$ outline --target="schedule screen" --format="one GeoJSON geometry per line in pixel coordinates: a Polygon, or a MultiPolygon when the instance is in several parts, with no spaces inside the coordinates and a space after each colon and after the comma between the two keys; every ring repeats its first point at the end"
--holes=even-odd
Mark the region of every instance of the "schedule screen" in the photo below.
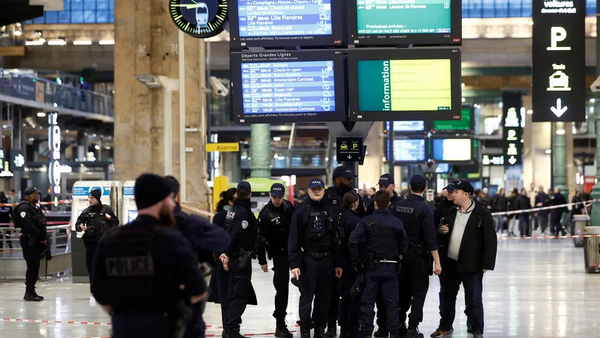
{"type": "MultiPolygon", "coordinates": [[[[393,123],[394,131],[397,132],[416,132],[423,131],[425,130],[424,121],[394,121],[393,123]]],[[[387,125],[389,131],[389,122],[387,125]]]]}
{"type": "Polygon", "coordinates": [[[359,111],[415,111],[450,110],[452,105],[451,76],[451,65],[450,60],[421,59],[417,60],[358,60],[358,75],[359,111]]]}
{"type": "Polygon", "coordinates": [[[472,131],[471,122],[471,113],[472,111],[470,107],[463,107],[461,111],[462,112],[460,120],[436,121],[433,122],[433,131],[472,131]]]}
{"type": "Polygon", "coordinates": [[[258,118],[297,118],[299,122],[303,122],[302,118],[311,118],[315,120],[331,120],[335,118],[338,111],[344,114],[343,91],[343,57],[341,53],[321,52],[280,52],[276,53],[241,53],[243,61],[237,66],[232,60],[232,67],[239,67],[239,76],[234,103],[234,109],[239,118],[243,115],[244,120],[254,121],[258,118]],[[264,55],[275,55],[275,57],[264,59],[264,55]],[[305,59],[300,56],[308,56],[312,59],[305,59]],[[286,57],[276,57],[282,55],[286,57]]]}
{"type": "Polygon", "coordinates": [[[471,139],[433,139],[433,159],[436,161],[472,161],[472,151],[473,147],[471,139]]]}
{"type": "Polygon", "coordinates": [[[367,35],[371,34],[380,35],[421,34],[447,34],[451,33],[451,11],[450,0],[357,0],[357,30],[359,35],[367,35]]]}
{"type": "Polygon", "coordinates": [[[297,36],[328,35],[332,35],[332,5],[331,0],[238,0],[238,11],[239,33],[240,37],[297,36]]]}
{"type": "Polygon", "coordinates": [[[426,153],[425,139],[401,139],[399,140],[394,140],[394,161],[399,162],[414,162],[425,161],[426,153]]]}

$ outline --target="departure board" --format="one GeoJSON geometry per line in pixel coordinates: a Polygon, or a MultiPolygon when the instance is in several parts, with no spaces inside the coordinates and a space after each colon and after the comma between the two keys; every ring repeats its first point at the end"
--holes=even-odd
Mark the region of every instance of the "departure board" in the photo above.
{"type": "Polygon", "coordinates": [[[246,53],[236,54],[244,60],[236,67],[240,75],[238,92],[235,108],[237,112],[240,108],[244,119],[255,121],[259,118],[276,118],[280,117],[303,118],[312,118],[316,120],[331,120],[338,110],[343,111],[343,81],[342,54],[327,52],[279,52],[275,53],[246,53]],[[312,60],[303,59],[304,56],[311,56],[312,60]]]}
{"type": "Polygon", "coordinates": [[[448,138],[450,139],[433,139],[433,159],[436,161],[461,162],[473,160],[472,159],[473,140],[469,139],[448,138]]]}
{"type": "Polygon", "coordinates": [[[394,162],[416,162],[425,161],[426,153],[425,139],[395,139],[394,142],[394,162]]]}
{"type": "Polygon", "coordinates": [[[373,34],[421,34],[426,33],[449,34],[451,31],[451,17],[450,0],[357,0],[357,22],[358,34],[362,35],[373,34]]]}
{"type": "Polygon", "coordinates": [[[247,37],[290,36],[327,35],[332,33],[332,29],[331,0],[238,0],[238,11],[239,33],[240,37],[247,37]]]}
{"type": "Polygon", "coordinates": [[[342,16],[345,15],[342,4],[343,0],[238,0],[230,3],[230,20],[231,46],[235,48],[256,47],[329,46],[342,46],[345,39],[342,24],[342,16]]]}

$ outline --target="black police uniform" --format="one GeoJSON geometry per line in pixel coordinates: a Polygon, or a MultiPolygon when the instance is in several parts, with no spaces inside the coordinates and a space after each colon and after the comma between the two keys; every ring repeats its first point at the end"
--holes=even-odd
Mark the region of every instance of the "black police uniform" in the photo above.
{"type": "Polygon", "coordinates": [[[289,291],[289,260],[287,246],[288,242],[290,225],[295,209],[291,202],[284,200],[280,207],[275,207],[271,201],[262,209],[259,215],[258,220],[260,232],[266,241],[266,249],[269,257],[273,259],[273,269],[274,273],[273,282],[276,291],[275,300],[275,310],[272,317],[276,318],[278,327],[282,324],[285,328],[285,322],[289,291]]]}
{"type": "Polygon", "coordinates": [[[259,263],[262,265],[267,264],[265,255],[258,250],[256,243],[258,232],[258,223],[251,209],[251,204],[250,199],[236,199],[231,211],[227,214],[225,222],[225,230],[231,235],[231,243],[224,253],[231,259],[228,264],[230,271],[229,289],[228,294],[230,303],[228,308],[227,321],[225,327],[231,337],[232,332],[237,332],[239,335],[239,329],[242,322],[242,316],[248,304],[253,305],[257,305],[256,295],[251,282],[252,271],[251,258],[258,253],[259,263]]]}
{"type": "Polygon", "coordinates": [[[291,224],[288,245],[290,269],[300,268],[299,286],[301,294],[299,304],[299,324],[301,328],[301,335],[306,336],[311,328],[315,327],[315,338],[324,336],[324,328],[327,324],[334,278],[328,276],[335,276],[334,267],[340,267],[339,256],[339,241],[336,229],[328,212],[328,207],[323,200],[317,202],[309,198],[295,211],[291,224]],[[314,297],[314,310],[311,317],[311,310],[314,297]]]}
{"type": "Polygon", "coordinates": [[[348,337],[355,338],[359,331],[358,323],[360,316],[360,297],[351,298],[350,291],[357,279],[358,273],[354,268],[350,254],[349,245],[349,239],[352,232],[360,222],[360,219],[353,210],[345,209],[342,215],[342,219],[343,227],[339,230],[341,253],[341,262],[343,274],[340,280],[338,289],[340,294],[339,309],[339,322],[341,329],[340,337],[344,338],[348,337]]]}
{"type": "Polygon", "coordinates": [[[127,337],[173,337],[177,331],[183,333],[186,322],[185,317],[189,315],[189,308],[185,305],[191,296],[203,295],[207,288],[196,256],[189,243],[178,231],[161,227],[159,219],[145,215],[139,215],[133,222],[108,232],[100,242],[94,264],[92,291],[98,303],[112,307],[112,323],[114,338],[127,337]]]}
{"type": "MultiPolygon", "coordinates": [[[[334,186],[326,189],[324,200],[324,203],[329,206],[329,211],[334,224],[337,229],[343,227],[343,222],[341,221],[341,217],[344,210],[343,205],[343,196],[348,192],[353,190],[351,189],[345,189],[334,186]]],[[[337,322],[340,295],[337,287],[333,287],[331,290],[331,303],[328,316],[328,328],[327,337],[335,337],[336,333],[336,320],[337,322]]],[[[359,200],[359,205],[356,212],[362,219],[366,214],[364,203],[361,198],[359,200]]],[[[332,280],[332,285],[337,286],[339,280],[334,277],[332,280]]]]}
{"type": "Polygon", "coordinates": [[[86,224],[87,228],[82,238],[86,249],[86,266],[90,277],[90,281],[92,280],[91,275],[93,271],[93,262],[95,254],[97,250],[98,244],[101,239],[110,229],[119,226],[119,221],[112,208],[107,205],[103,205],[99,200],[99,204],[84,209],[78,218],[75,225],[78,232],[82,231],[81,224],[86,224]],[[110,220],[105,216],[110,215],[110,220]]]}
{"type": "MultiPolygon", "coordinates": [[[[224,270],[222,262],[217,258],[215,265],[214,272],[209,284],[210,293],[208,301],[220,304],[221,310],[222,324],[224,328],[226,324],[229,302],[228,296],[230,275],[229,271],[224,270]]],[[[227,214],[231,211],[231,206],[227,205],[213,217],[213,225],[217,226],[224,229],[225,227],[225,222],[227,214]]]]}
{"type": "Polygon", "coordinates": [[[349,242],[353,263],[357,266],[357,270],[362,270],[363,263],[360,259],[358,248],[361,241],[365,242],[366,257],[365,284],[361,299],[361,310],[360,323],[362,335],[370,337],[374,329],[373,320],[375,315],[374,308],[380,290],[385,290],[382,294],[385,302],[387,318],[387,328],[392,336],[398,336],[400,328],[398,296],[398,264],[407,248],[408,241],[401,221],[396,218],[389,209],[375,211],[373,215],[365,217],[351,234],[349,242]]]}
{"type": "MultiPolygon", "coordinates": [[[[189,215],[182,211],[180,204],[178,202],[173,212],[176,222],[176,229],[179,230],[190,243],[197,255],[199,262],[213,265],[214,259],[214,254],[223,252],[230,245],[230,236],[221,228],[210,223],[206,218],[196,215],[189,215]]],[[[206,326],[202,317],[205,307],[206,302],[200,302],[192,306],[192,314],[185,331],[184,338],[190,338],[205,337],[205,332],[206,326]]],[[[202,270],[205,275],[211,271],[202,270]]]]}
{"type": "Polygon", "coordinates": [[[393,208],[394,215],[402,221],[409,241],[409,246],[403,260],[400,281],[400,305],[401,309],[400,320],[404,324],[409,308],[411,312],[409,318],[409,329],[416,329],[423,320],[423,308],[429,285],[429,277],[432,272],[432,262],[430,252],[438,249],[437,237],[432,210],[425,203],[423,197],[416,194],[411,194],[408,199],[398,202],[393,208]]]}
{"type": "Polygon", "coordinates": [[[26,280],[27,291],[25,297],[31,292],[37,296],[35,292],[35,286],[38,280],[41,257],[46,249],[46,244],[42,242],[47,241],[47,233],[45,216],[39,206],[33,204],[28,201],[23,201],[16,207],[13,220],[16,228],[21,228],[20,244],[23,250],[23,255],[27,265],[26,280]]]}

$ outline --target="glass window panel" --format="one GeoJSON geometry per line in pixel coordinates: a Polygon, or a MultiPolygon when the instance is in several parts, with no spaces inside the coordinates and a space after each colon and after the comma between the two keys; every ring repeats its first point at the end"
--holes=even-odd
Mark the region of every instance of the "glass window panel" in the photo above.
{"type": "Polygon", "coordinates": [[[83,0],[71,0],[71,10],[81,10],[85,7],[83,5],[83,0]]]}
{"type": "Polygon", "coordinates": [[[71,18],[70,16],[71,12],[67,11],[61,11],[63,12],[59,12],[59,23],[69,23],[71,22],[71,18]]]}
{"type": "Polygon", "coordinates": [[[109,0],[109,7],[112,11],[114,8],[114,0],[109,0]]]}
{"type": "Polygon", "coordinates": [[[96,13],[95,11],[87,10],[84,13],[84,22],[87,23],[96,23],[96,13]]]}
{"type": "Polygon", "coordinates": [[[57,23],[58,23],[58,12],[56,11],[46,11],[45,14],[46,19],[46,23],[50,24],[57,23]]]}
{"type": "Polygon", "coordinates": [[[521,3],[521,17],[531,17],[532,15],[532,1],[530,0],[522,0],[521,3]]]}
{"type": "Polygon", "coordinates": [[[96,14],[97,15],[96,17],[97,23],[108,23],[109,21],[109,12],[107,11],[97,11],[96,14]]]}
{"type": "Polygon", "coordinates": [[[69,11],[71,8],[71,0],[64,0],[63,6],[64,10],[65,11],[69,11]]]}
{"type": "Polygon", "coordinates": [[[74,23],[82,23],[84,22],[83,18],[83,11],[73,11],[71,17],[71,22],[74,23]]]}
{"type": "Polygon", "coordinates": [[[110,23],[114,23],[114,11],[110,11],[109,20],[110,23]]]}
{"type": "Polygon", "coordinates": [[[109,9],[109,5],[108,0],[97,0],[97,5],[96,9],[100,11],[101,10],[107,10],[109,9]]]}
{"type": "Polygon", "coordinates": [[[495,17],[504,18],[504,17],[508,17],[508,0],[495,0],[495,17]]]}
{"type": "Polygon", "coordinates": [[[44,24],[45,22],[45,17],[43,16],[36,18],[32,21],[36,24],[44,24]]]}

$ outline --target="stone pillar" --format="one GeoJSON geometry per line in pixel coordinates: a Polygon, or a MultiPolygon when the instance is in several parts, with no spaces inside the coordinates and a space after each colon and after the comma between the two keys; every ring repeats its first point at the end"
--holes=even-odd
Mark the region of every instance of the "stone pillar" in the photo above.
{"type": "Polygon", "coordinates": [[[553,188],[560,188],[563,195],[568,199],[569,193],[567,183],[567,139],[565,130],[566,126],[566,122],[556,122],[552,137],[553,139],[552,147],[553,165],[553,188]],[[562,133],[559,133],[562,129],[562,133]]]}
{"type": "Polygon", "coordinates": [[[206,141],[204,89],[205,85],[201,75],[205,69],[200,66],[199,57],[204,50],[199,40],[185,35],[185,89],[186,108],[182,115],[179,109],[179,94],[175,91],[171,96],[172,118],[172,144],[165,146],[163,136],[163,104],[164,92],[162,88],[151,89],[136,79],[136,75],[151,75],[172,80],[179,79],[179,59],[178,30],[169,16],[169,2],[162,0],[120,0],[115,3],[115,97],[114,101],[115,115],[115,179],[121,181],[132,180],[144,172],[164,174],[164,151],[168,152],[167,157],[173,161],[173,171],[178,177],[180,160],[179,141],[179,133],[185,133],[179,126],[180,117],[185,118],[185,127],[198,128],[198,132],[188,133],[185,139],[186,147],[192,148],[192,152],[186,154],[186,178],[187,194],[181,199],[203,208],[208,208],[208,193],[204,146],[206,141]]]}
{"type": "Polygon", "coordinates": [[[270,124],[251,124],[251,178],[270,178],[271,174],[270,165],[271,161],[270,156],[271,156],[270,145],[270,124]]]}

